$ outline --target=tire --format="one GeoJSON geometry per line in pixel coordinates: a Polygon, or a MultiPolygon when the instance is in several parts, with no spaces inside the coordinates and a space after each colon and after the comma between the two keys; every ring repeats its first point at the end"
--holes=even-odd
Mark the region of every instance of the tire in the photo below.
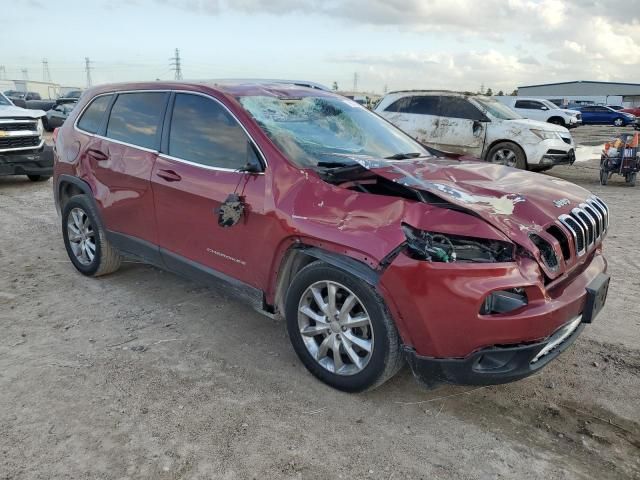
{"type": "Polygon", "coordinates": [[[604,186],[605,185],[607,185],[609,175],[607,171],[603,169],[601,169],[600,172],[600,184],[604,186]]]}
{"type": "Polygon", "coordinates": [[[566,126],[565,123],[564,119],[563,119],[559,117],[553,117],[549,119],[548,122],[549,123],[556,125],[563,126],[563,127],[566,126]]]}
{"type": "Polygon", "coordinates": [[[492,147],[486,155],[486,161],[493,163],[509,166],[525,170],[527,169],[527,163],[524,151],[517,145],[511,142],[500,142],[492,147]]]}
{"type": "Polygon", "coordinates": [[[52,177],[44,175],[38,175],[34,174],[32,175],[27,175],[28,179],[33,182],[42,182],[46,181],[52,177]]]}
{"type": "Polygon", "coordinates": [[[631,186],[634,187],[636,183],[636,181],[637,173],[635,172],[631,173],[629,173],[626,178],[626,182],[631,186]]]}
{"type": "Polygon", "coordinates": [[[347,392],[360,392],[377,387],[397,373],[404,363],[399,334],[383,300],[369,284],[337,268],[322,262],[313,262],[297,273],[288,289],[285,304],[285,315],[289,337],[295,351],[306,368],[317,378],[332,387],[347,392]],[[330,290],[331,286],[335,287],[334,294],[336,308],[331,309],[330,290]],[[354,299],[345,315],[341,314],[352,295],[354,299]],[[335,362],[333,347],[339,352],[339,363],[335,362]],[[335,315],[333,321],[327,322],[327,312],[335,315]],[[347,328],[349,320],[360,326],[347,328]],[[305,330],[310,333],[304,336],[300,330],[305,330]],[[316,297],[324,304],[322,308],[316,297]],[[311,317],[301,310],[311,313],[311,317]]]}
{"type": "Polygon", "coordinates": [[[44,127],[45,131],[49,132],[53,131],[53,129],[50,125],[45,115],[43,118],[42,116],[43,129],[44,127]]]}
{"type": "Polygon", "coordinates": [[[621,127],[624,126],[624,120],[621,118],[617,118],[613,120],[613,125],[617,127],[621,127]]]}
{"type": "Polygon", "coordinates": [[[543,166],[530,166],[529,168],[531,171],[541,173],[552,169],[553,167],[553,165],[547,165],[543,166]]]}
{"type": "Polygon", "coordinates": [[[71,261],[76,269],[84,275],[96,277],[114,272],[119,268],[121,261],[120,253],[107,241],[106,233],[102,227],[97,212],[87,195],[78,195],[72,197],[64,206],[62,213],[62,231],[65,247],[71,261]]]}

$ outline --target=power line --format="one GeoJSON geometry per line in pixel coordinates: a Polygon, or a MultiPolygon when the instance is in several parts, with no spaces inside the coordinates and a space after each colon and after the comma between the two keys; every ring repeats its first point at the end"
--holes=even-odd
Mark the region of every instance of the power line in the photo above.
{"type": "Polygon", "coordinates": [[[175,56],[169,59],[170,60],[170,64],[171,70],[175,71],[174,79],[177,80],[182,80],[182,75],[181,64],[180,53],[178,48],[176,48],[175,51],[175,56]]]}
{"type": "Polygon", "coordinates": [[[85,62],[86,82],[87,88],[91,87],[92,83],[91,78],[91,71],[93,67],[91,66],[91,62],[89,57],[85,57],[85,62]]]}
{"type": "Polygon", "coordinates": [[[49,69],[48,61],[45,57],[42,61],[43,73],[43,81],[46,82],[51,83],[51,77],[49,69]]]}
{"type": "Polygon", "coordinates": [[[353,83],[353,91],[356,92],[357,92],[358,80],[358,73],[356,72],[354,72],[353,83]]]}

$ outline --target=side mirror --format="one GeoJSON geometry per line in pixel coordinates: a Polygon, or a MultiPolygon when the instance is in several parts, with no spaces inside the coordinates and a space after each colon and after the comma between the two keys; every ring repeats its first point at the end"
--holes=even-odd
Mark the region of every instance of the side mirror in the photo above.
{"type": "Polygon", "coordinates": [[[549,108],[545,106],[543,106],[542,105],[541,110],[545,111],[550,109],[549,108]]]}
{"type": "Polygon", "coordinates": [[[244,166],[239,170],[242,172],[249,173],[253,174],[262,172],[263,168],[262,164],[251,141],[247,141],[246,154],[246,162],[244,166]]]}

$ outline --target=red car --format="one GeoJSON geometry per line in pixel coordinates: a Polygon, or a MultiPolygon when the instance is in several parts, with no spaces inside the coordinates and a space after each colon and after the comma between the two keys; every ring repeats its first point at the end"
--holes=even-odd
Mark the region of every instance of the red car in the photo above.
{"type": "Polygon", "coordinates": [[[268,315],[284,316],[293,347],[306,367],[323,382],[346,391],[360,391],[380,385],[408,361],[416,376],[428,383],[494,384],[516,380],[538,371],[564,350],[597,315],[605,301],[609,281],[601,246],[609,225],[608,207],[585,189],[559,179],[482,162],[451,157],[426,148],[372,112],[350,100],[327,91],[284,83],[155,83],[104,85],[87,92],[56,135],[54,197],[61,216],[63,239],[72,264],[84,275],[98,276],[115,271],[126,254],[205,283],[225,283],[268,315]]]}
{"type": "Polygon", "coordinates": [[[624,108],[620,110],[622,112],[629,113],[637,117],[640,117],[640,107],[631,107],[627,108],[624,108]]]}

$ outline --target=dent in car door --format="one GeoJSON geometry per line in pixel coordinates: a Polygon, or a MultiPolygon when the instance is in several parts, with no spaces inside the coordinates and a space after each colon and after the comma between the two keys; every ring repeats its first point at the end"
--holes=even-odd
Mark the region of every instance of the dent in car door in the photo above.
{"type": "Polygon", "coordinates": [[[480,110],[463,97],[454,97],[442,96],[440,102],[441,115],[438,127],[439,148],[444,151],[480,157],[484,146],[487,125],[480,110]]]}
{"type": "Polygon", "coordinates": [[[396,126],[420,142],[438,149],[436,134],[438,118],[438,111],[439,97],[435,96],[408,96],[400,99],[390,105],[383,113],[384,117],[396,126]]]}
{"type": "Polygon", "coordinates": [[[176,262],[175,255],[225,274],[257,288],[265,288],[270,263],[261,247],[275,219],[265,216],[265,175],[237,171],[246,164],[248,152],[255,151],[246,133],[234,117],[217,100],[197,94],[175,93],[169,126],[163,140],[163,152],[157,160],[152,177],[159,242],[166,263],[176,262]],[[219,208],[232,195],[238,195],[244,208],[239,222],[227,227],[219,224],[219,208]]]}

